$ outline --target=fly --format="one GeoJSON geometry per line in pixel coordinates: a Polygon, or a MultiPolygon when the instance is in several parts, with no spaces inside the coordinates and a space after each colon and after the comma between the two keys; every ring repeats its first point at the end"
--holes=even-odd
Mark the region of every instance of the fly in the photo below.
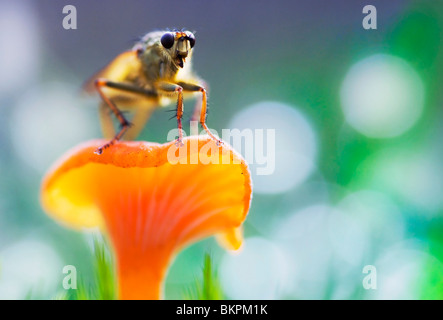
{"type": "Polygon", "coordinates": [[[184,110],[183,99],[190,94],[201,93],[201,104],[196,105],[193,118],[199,118],[200,123],[209,136],[220,144],[220,140],[211,133],[206,124],[207,110],[207,94],[203,81],[193,72],[191,61],[193,49],[195,45],[195,37],[192,32],[183,30],[175,31],[156,31],[148,33],[137,42],[132,49],[121,53],[104,68],[86,82],[84,88],[88,92],[97,91],[102,99],[99,108],[99,115],[103,136],[111,141],[96,149],[95,154],[101,154],[105,150],[124,137],[127,140],[134,140],[139,134],[155,109],[169,104],[172,99],[176,99],[176,116],[179,135],[176,142],[177,146],[183,146],[182,119],[184,110]],[[120,123],[120,130],[116,132],[112,118],[112,113],[120,123]],[[133,111],[134,115],[130,123],[126,118],[123,111],[133,111]]]}

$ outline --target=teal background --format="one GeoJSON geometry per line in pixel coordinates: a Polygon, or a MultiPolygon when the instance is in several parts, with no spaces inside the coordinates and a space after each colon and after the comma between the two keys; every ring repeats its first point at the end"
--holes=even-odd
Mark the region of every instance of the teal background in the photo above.
{"type": "MultiPolygon", "coordinates": [[[[443,56],[442,49],[443,1],[371,1],[377,9],[377,30],[365,30],[362,26],[364,1],[109,1],[42,1],[0,1],[0,65],[3,69],[0,94],[0,299],[22,299],[31,290],[38,298],[50,298],[62,290],[63,265],[75,265],[84,280],[92,275],[89,236],[60,225],[48,217],[41,209],[38,198],[41,179],[52,163],[67,150],[79,142],[100,136],[95,99],[82,96],[79,91],[83,81],[133,44],[133,40],[151,30],[177,27],[195,30],[196,42],[193,64],[196,71],[209,85],[210,112],[207,124],[218,131],[229,126],[240,112],[257,103],[268,101],[281,102],[300,113],[315,135],[314,169],[299,184],[278,193],[255,192],[245,228],[246,245],[259,239],[278,251],[288,264],[284,267],[278,263],[262,263],[275,253],[247,251],[250,255],[246,262],[230,257],[209,238],[182,251],[171,267],[166,284],[166,298],[182,298],[184,289],[199,277],[204,252],[210,251],[218,268],[227,298],[326,299],[441,299],[443,294],[443,222],[442,105],[443,56]],[[347,72],[356,63],[375,54],[385,54],[401,58],[416,72],[423,84],[425,98],[421,115],[408,130],[393,138],[370,138],[349,125],[341,108],[340,89],[347,72]],[[64,30],[62,7],[68,3],[77,7],[77,30],[64,30]],[[377,290],[365,290],[362,285],[365,264],[377,267],[377,290]],[[344,210],[347,197],[363,191],[375,193],[361,201],[359,213],[344,210]],[[293,217],[300,227],[291,239],[278,236],[279,226],[291,222],[293,217]],[[327,208],[313,222],[303,210],[320,205],[327,208]],[[232,270],[238,268],[240,276],[244,270],[254,270],[255,279],[236,277],[232,270]],[[248,296],[239,286],[257,288],[257,296],[248,296]],[[357,230],[338,238],[334,230],[353,230],[357,230]],[[319,273],[305,277],[303,269],[319,273]],[[345,244],[361,244],[359,250],[345,244]],[[263,293],[270,288],[275,290],[270,296],[263,293]],[[296,251],[306,244],[307,252],[296,251]],[[303,230],[304,223],[312,229],[303,230]]],[[[139,139],[165,143],[168,131],[176,126],[169,113],[159,109],[151,118],[139,139]]],[[[185,106],[188,118],[194,102],[188,102],[185,106]]]]}

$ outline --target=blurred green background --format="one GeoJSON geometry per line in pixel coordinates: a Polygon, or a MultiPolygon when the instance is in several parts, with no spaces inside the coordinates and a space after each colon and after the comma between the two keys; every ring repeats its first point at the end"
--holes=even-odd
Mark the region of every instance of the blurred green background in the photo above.
{"type": "MultiPolygon", "coordinates": [[[[92,277],[91,236],[86,232],[77,232],[61,226],[44,214],[38,200],[41,179],[52,163],[67,150],[81,141],[100,137],[96,98],[82,96],[79,92],[82,83],[121,52],[132,47],[134,40],[151,30],[182,27],[195,31],[196,43],[193,61],[195,70],[209,85],[210,112],[207,125],[219,132],[224,128],[275,129],[275,172],[270,175],[255,175],[261,163],[252,163],[254,190],[252,205],[245,227],[245,244],[240,254],[231,255],[218,248],[212,238],[202,241],[181,252],[168,273],[165,298],[181,299],[186,288],[200,275],[205,252],[212,252],[225,297],[233,299],[439,299],[443,297],[443,123],[443,54],[442,49],[443,1],[370,1],[377,8],[377,30],[365,30],[362,26],[364,1],[124,1],[0,1],[0,235],[0,299],[24,299],[32,289],[34,297],[51,298],[62,290],[63,265],[75,265],[81,278],[92,277]],[[77,30],[65,30],[62,26],[64,5],[77,7],[77,30]],[[365,289],[363,268],[368,265],[376,267],[376,289],[365,289]]],[[[168,131],[176,126],[169,113],[159,109],[149,121],[140,139],[165,143],[168,131]]],[[[194,103],[186,102],[185,108],[188,119],[194,103]]]]}

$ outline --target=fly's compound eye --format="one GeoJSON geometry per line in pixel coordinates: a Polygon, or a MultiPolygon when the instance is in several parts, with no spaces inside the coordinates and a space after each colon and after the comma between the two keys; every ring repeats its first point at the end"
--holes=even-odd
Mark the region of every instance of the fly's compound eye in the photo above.
{"type": "Polygon", "coordinates": [[[193,48],[195,44],[195,39],[194,35],[190,32],[187,35],[187,39],[189,40],[191,48],[193,48]]]}
{"type": "Polygon", "coordinates": [[[166,32],[161,38],[161,44],[162,44],[164,48],[169,49],[173,46],[175,38],[175,36],[173,33],[169,32],[166,32]]]}

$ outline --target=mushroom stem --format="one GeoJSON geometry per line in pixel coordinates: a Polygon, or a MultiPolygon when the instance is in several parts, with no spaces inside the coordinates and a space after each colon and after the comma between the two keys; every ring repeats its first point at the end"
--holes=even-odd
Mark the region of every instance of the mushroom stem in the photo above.
{"type": "Polygon", "coordinates": [[[164,251],[154,248],[148,248],[147,252],[137,252],[133,250],[127,250],[125,251],[117,250],[116,254],[117,258],[118,286],[118,299],[125,300],[157,300],[163,298],[163,281],[166,275],[166,271],[169,264],[169,258],[170,254],[165,254],[164,251]]]}
{"type": "Polygon", "coordinates": [[[153,218],[158,213],[149,211],[150,198],[145,196],[139,198],[138,193],[131,189],[121,190],[117,188],[118,192],[112,197],[118,200],[118,194],[121,196],[120,201],[102,203],[101,209],[104,213],[106,228],[116,256],[118,281],[118,299],[125,300],[154,300],[162,298],[163,284],[167,269],[173,256],[174,251],[173,240],[160,237],[157,242],[152,238],[158,235],[154,228],[145,229],[146,221],[142,220],[142,216],[153,218]]]}

